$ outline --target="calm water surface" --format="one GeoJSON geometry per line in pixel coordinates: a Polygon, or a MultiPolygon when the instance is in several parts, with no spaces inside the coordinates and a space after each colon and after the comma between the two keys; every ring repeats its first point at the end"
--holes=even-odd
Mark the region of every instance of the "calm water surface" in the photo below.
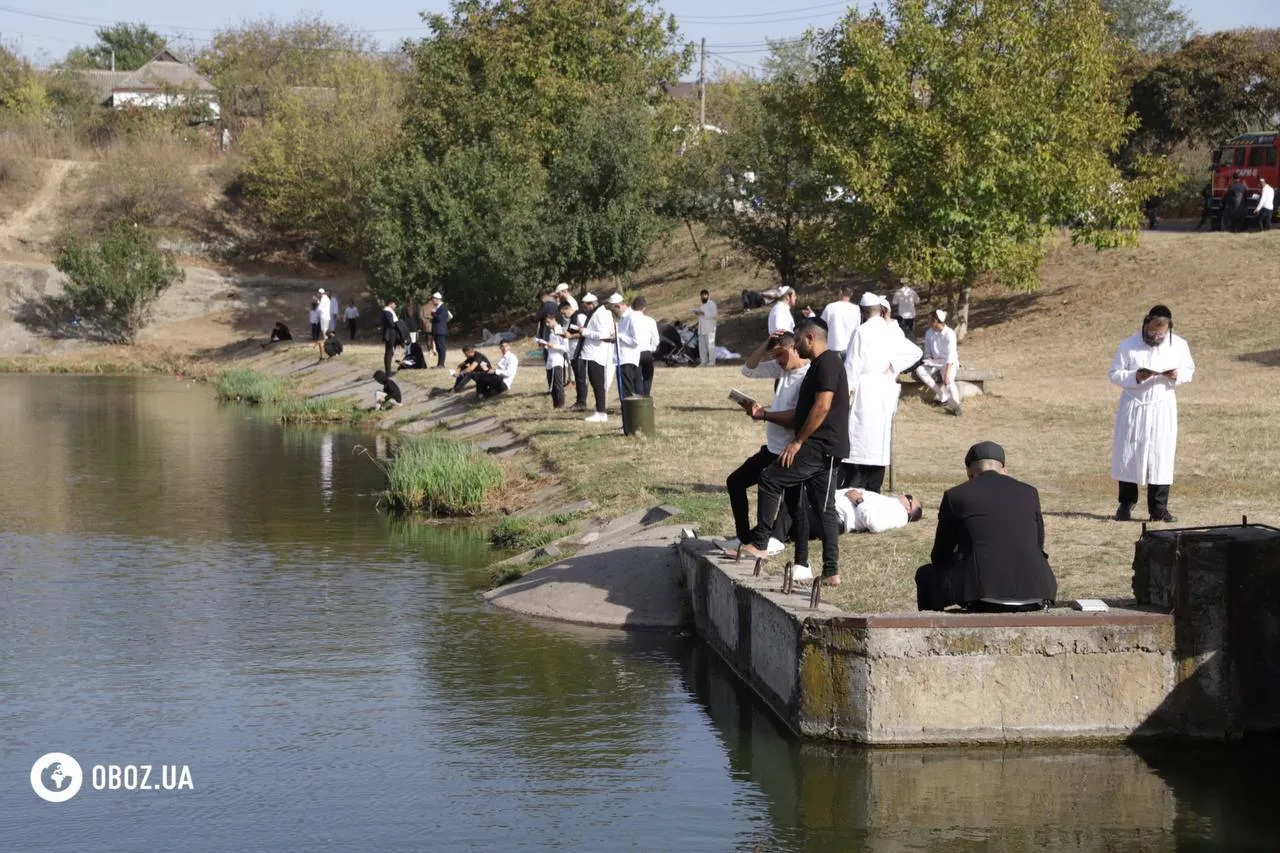
{"type": "Polygon", "coordinates": [[[393,524],[372,508],[379,472],[353,448],[372,437],[273,427],[239,408],[217,406],[207,387],[165,379],[0,377],[0,851],[441,851],[1278,850],[1275,750],[1199,750],[858,750],[794,742],[701,648],[687,639],[590,631],[529,622],[484,608],[475,595],[486,583],[484,535],[475,528],[393,524]],[[76,798],[57,805],[36,798],[28,779],[34,759],[53,750],[74,755],[87,774],[100,765],[187,765],[194,791],[95,790],[88,778],[76,798]]]}

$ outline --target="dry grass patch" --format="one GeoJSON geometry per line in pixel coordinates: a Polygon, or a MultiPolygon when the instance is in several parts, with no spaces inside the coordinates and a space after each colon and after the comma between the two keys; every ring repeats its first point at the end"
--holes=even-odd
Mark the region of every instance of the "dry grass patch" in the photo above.
{"type": "Polygon", "coordinates": [[[9,150],[0,150],[0,220],[25,207],[37,193],[43,181],[45,168],[41,161],[22,156],[17,151],[9,150]]]}
{"type": "Polygon", "coordinates": [[[71,189],[71,218],[88,223],[99,223],[122,217],[138,223],[162,228],[189,227],[192,220],[202,218],[207,206],[206,191],[201,179],[207,157],[203,151],[166,134],[153,134],[125,140],[112,147],[94,168],[84,170],[71,189]]]}

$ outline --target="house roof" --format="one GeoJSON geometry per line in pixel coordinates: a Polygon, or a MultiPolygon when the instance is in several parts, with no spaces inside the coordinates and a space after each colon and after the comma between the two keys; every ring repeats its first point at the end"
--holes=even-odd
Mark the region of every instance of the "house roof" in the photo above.
{"type": "Polygon", "coordinates": [[[153,91],[163,89],[192,89],[199,92],[214,93],[217,89],[210,81],[197,73],[168,50],[163,50],[135,71],[86,70],[79,72],[82,79],[90,86],[98,103],[107,100],[113,92],[126,91],[153,91]]]}

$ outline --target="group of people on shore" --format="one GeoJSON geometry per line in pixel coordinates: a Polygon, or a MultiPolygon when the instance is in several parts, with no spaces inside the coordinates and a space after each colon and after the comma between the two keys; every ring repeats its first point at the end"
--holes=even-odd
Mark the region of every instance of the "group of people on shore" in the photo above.
{"type": "Polygon", "coordinates": [[[416,306],[412,301],[407,304],[403,318],[397,312],[399,305],[394,298],[385,301],[380,317],[380,335],[384,345],[383,371],[389,376],[394,374],[392,366],[397,346],[402,348],[402,357],[398,365],[400,369],[427,369],[432,367],[428,362],[428,352],[436,356],[435,368],[444,368],[446,363],[449,329],[453,314],[440,292],[435,292],[426,303],[416,306]]]}
{"type": "MultiPolygon", "coordinates": [[[[810,530],[822,541],[821,584],[839,585],[839,535],[855,531],[884,532],[921,519],[924,507],[913,495],[881,495],[901,373],[911,370],[942,399],[960,402],[954,379],[955,339],[941,310],[930,312],[930,340],[923,351],[907,337],[911,327],[891,320],[889,301],[868,291],[860,298],[855,319],[849,289],[817,316],[808,308],[799,324],[788,324],[795,297],[784,290],[770,314],[768,335],[745,361],[743,376],[775,380],[774,398],[767,408],[741,394],[735,397],[751,419],[765,422],[765,444],[726,478],[737,536],[720,544],[728,555],[766,559],[783,551],[789,538],[794,544],[792,578],[813,579],[808,555],[810,530]],[[748,488],[757,488],[755,525],[748,513],[748,488]]],[[[967,481],[947,491],[942,497],[930,563],[916,570],[917,604],[924,611],[957,606],[980,610],[1017,610],[1046,608],[1056,598],[1056,584],[1044,547],[1044,524],[1037,489],[1006,474],[1004,448],[986,440],[973,445],[964,459],[967,481]]],[[[1190,381],[1195,369],[1186,341],[1174,334],[1170,309],[1158,304],[1144,317],[1140,331],[1120,344],[1109,371],[1110,381],[1122,388],[1113,438],[1112,474],[1119,484],[1117,521],[1130,521],[1140,486],[1145,485],[1150,520],[1172,523],[1168,503],[1177,434],[1176,385],[1190,381]]]]}

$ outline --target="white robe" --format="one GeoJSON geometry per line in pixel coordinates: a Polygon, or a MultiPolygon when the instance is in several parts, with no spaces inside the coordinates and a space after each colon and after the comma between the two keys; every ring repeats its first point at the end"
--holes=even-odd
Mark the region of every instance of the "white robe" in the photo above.
{"type": "Polygon", "coordinates": [[[852,399],[849,422],[850,454],[843,461],[860,465],[885,466],[890,464],[892,423],[900,391],[896,376],[917,362],[922,357],[922,350],[903,335],[897,324],[879,317],[873,317],[860,325],[854,333],[845,361],[852,399]]]}
{"type": "Polygon", "coordinates": [[[324,335],[331,329],[331,302],[329,294],[320,296],[318,305],[319,317],[319,322],[321,326],[321,334],[324,335]]]}
{"type": "Polygon", "coordinates": [[[1119,346],[1110,368],[1110,381],[1122,388],[1116,416],[1111,466],[1113,480],[1142,484],[1168,485],[1173,483],[1177,433],[1177,407],[1175,386],[1192,381],[1195,368],[1186,340],[1170,332],[1160,347],[1147,346],[1140,332],[1123,341],[1119,346]],[[1161,376],[1150,377],[1142,384],[1137,383],[1136,374],[1140,367],[1160,373],[1170,369],[1177,369],[1177,382],[1161,376]]]}

